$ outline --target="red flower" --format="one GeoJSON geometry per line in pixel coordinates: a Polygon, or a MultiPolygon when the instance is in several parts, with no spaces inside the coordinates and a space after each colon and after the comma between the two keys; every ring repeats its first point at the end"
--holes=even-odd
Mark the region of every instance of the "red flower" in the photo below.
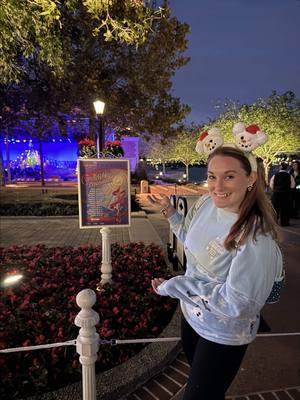
{"type": "Polygon", "coordinates": [[[118,315],[119,313],[119,309],[117,307],[113,307],[113,309],[112,310],[115,315],[118,315]]]}
{"type": "Polygon", "coordinates": [[[116,146],[120,146],[121,142],[120,144],[120,141],[116,140],[112,141],[107,141],[106,144],[109,145],[116,146]]]}
{"type": "Polygon", "coordinates": [[[95,141],[89,138],[85,138],[81,140],[77,143],[80,145],[93,146],[95,145],[95,141]]]}
{"type": "Polygon", "coordinates": [[[19,309],[23,311],[28,309],[29,307],[30,302],[28,300],[24,300],[23,302],[19,307],[19,309]]]}
{"type": "Polygon", "coordinates": [[[64,338],[63,328],[60,327],[58,331],[57,338],[64,338]]]}
{"type": "Polygon", "coordinates": [[[50,326],[50,331],[53,332],[56,330],[56,327],[54,323],[53,322],[50,326]]]}
{"type": "Polygon", "coordinates": [[[8,289],[6,294],[10,301],[12,305],[13,305],[17,298],[17,297],[14,292],[10,287],[9,289],[8,289]]]}
{"type": "Polygon", "coordinates": [[[102,326],[106,328],[110,326],[110,321],[111,320],[107,319],[103,321],[102,326]]]}
{"type": "MultiPolygon", "coordinates": [[[[79,329],[73,325],[75,317],[80,311],[76,303],[76,296],[83,286],[95,289],[100,279],[99,263],[101,259],[101,247],[82,246],[76,249],[68,247],[60,248],[47,248],[43,246],[20,247],[0,248],[0,259],[3,275],[15,270],[23,274],[25,278],[20,285],[9,289],[0,289],[0,322],[5,328],[0,331],[0,346],[13,347],[58,342],[75,338],[79,329]]],[[[159,247],[154,245],[146,245],[142,243],[132,243],[123,246],[112,244],[113,275],[114,285],[105,285],[100,292],[96,291],[97,300],[93,308],[101,316],[97,331],[102,338],[109,338],[156,337],[167,321],[166,315],[171,316],[175,306],[177,302],[155,295],[151,289],[149,279],[155,270],[155,275],[165,277],[167,273],[166,266],[159,247]]],[[[21,383],[23,371],[28,371],[29,388],[28,396],[33,395],[34,385],[39,392],[43,387],[47,390],[57,389],[60,381],[65,384],[76,379],[79,365],[74,347],[60,347],[36,352],[21,352],[16,363],[10,361],[5,363],[5,369],[1,368],[0,379],[8,398],[15,398],[15,393],[27,391],[21,383]]],[[[111,368],[134,355],[139,346],[111,347],[102,346],[98,356],[100,363],[96,368],[100,371],[111,368]]],[[[8,355],[0,359],[11,360],[8,355]]]]}
{"type": "Polygon", "coordinates": [[[45,337],[44,335],[40,335],[36,337],[35,342],[37,345],[45,343],[45,337]]]}
{"type": "Polygon", "coordinates": [[[80,263],[82,263],[84,261],[84,257],[80,255],[81,256],[79,256],[75,259],[80,263]]]}

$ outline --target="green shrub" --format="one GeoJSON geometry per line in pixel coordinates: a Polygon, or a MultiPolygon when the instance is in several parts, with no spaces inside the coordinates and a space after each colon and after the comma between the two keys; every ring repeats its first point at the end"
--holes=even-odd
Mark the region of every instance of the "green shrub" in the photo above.
{"type": "Polygon", "coordinates": [[[78,215],[78,204],[58,203],[42,203],[23,203],[11,204],[13,203],[2,204],[0,211],[0,216],[44,216],[67,215],[78,215]]]}
{"type": "Polygon", "coordinates": [[[59,194],[51,196],[51,198],[55,199],[66,200],[74,201],[78,201],[78,194],[70,193],[72,194],[59,194]]]}
{"type": "MultiPolygon", "coordinates": [[[[68,216],[78,216],[79,212],[78,206],[78,202],[74,202],[70,203],[66,202],[57,202],[53,203],[49,202],[38,202],[34,203],[5,203],[1,205],[0,212],[0,216],[68,216]]],[[[134,196],[132,194],[131,199],[131,211],[141,211],[140,207],[134,196]]],[[[57,198],[66,199],[67,196],[69,200],[74,200],[75,194],[68,194],[52,197],[57,198]]]]}

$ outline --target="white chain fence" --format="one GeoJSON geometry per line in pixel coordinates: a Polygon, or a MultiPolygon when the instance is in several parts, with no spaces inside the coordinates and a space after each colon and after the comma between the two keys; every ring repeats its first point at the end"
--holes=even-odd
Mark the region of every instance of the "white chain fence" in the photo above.
{"type": "MultiPolygon", "coordinates": [[[[92,308],[96,301],[96,295],[94,291],[90,289],[84,289],[76,296],[76,301],[81,310],[75,318],[75,323],[80,329],[77,339],[49,344],[11,348],[0,350],[0,354],[37,350],[65,346],[75,346],[79,355],[79,360],[82,366],[83,400],[96,400],[96,387],[95,364],[97,357],[98,350],[100,345],[116,345],[127,344],[150,343],[162,342],[181,341],[180,337],[151,338],[137,339],[112,339],[108,340],[99,338],[95,327],[99,322],[99,316],[92,308]]],[[[259,334],[256,336],[262,338],[269,337],[294,336],[299,336],[300,332],[292,333],[275,333],[259,334]]]]}

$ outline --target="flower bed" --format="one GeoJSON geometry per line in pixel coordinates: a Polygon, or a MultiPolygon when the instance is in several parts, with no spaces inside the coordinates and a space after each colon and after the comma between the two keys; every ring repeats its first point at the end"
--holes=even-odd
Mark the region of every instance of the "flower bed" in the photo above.
{"type": "MultiPolygon", "coordinates": [[[[12,347],[34,345],[71,340],[77,337],[78,329],[74,324],[74,319],[79,310],[74,299],[78,292],[87,287],[95,289],[100,278],[101,247],[82,247],[75,249],[70,247],[56,248],[47,248],[41,245],[32,247],[18,247],[0,248],[1,280],[8,274],[19,272],[24,275],[20,284],[9,288],[2,287],[0,291],[0,349],[12,347]]],[[[113,285],[105,285],[101,292],[97,291],[97,301],[94,308],[100,315],[100,323],[97,330],[101,338],[131,338],[156,337],[169,321],[176,307],[176,302],[153,294],[150,283],[152,276],[166,276],[168,271],[161,250],[155,245],[145,245],[141,242],[122,246],[116,244],[112,245],[113,285]]],[[[0,398],[15,398],[55,389],[81,379],[80,366],[75,346],[0,355],[0,398]]],[[[110,346],[106,345],[100,347],[96,369],[99,373],[125,361],[142,348],[135,345],[110,346]]]]}

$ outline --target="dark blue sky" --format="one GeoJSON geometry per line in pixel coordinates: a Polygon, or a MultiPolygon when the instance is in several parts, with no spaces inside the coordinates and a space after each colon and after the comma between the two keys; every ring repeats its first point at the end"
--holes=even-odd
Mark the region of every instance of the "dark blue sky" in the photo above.
{"type": "Polygon", "coordinates": [[[189,23],[191,30],[189,37],[189,49],[186,54],[191,57],[189,64],[176,72],[174,80],[174,94],[193,108],[187,119],[188,122],[204,122],[216,114],[215,105],[218,101],[222,102],[227,98],[250,104],[260,97],[268,97],[274,89],[280,94],[290,89],[300,98],[300,0],[171,0],[170,5],[173,13],[180,21],[189,23]]]}

